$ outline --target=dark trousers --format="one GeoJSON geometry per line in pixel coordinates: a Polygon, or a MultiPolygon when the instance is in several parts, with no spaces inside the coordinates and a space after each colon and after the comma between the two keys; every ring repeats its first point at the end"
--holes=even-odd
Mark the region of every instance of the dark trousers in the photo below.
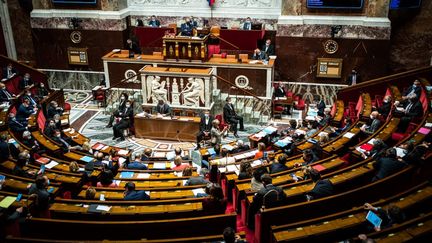
{"type": "MultiPolygon", "coordinates": [[[[200,141],[201,141],[206,137],[203,131],[201,131],[197,134],[196,139],[197,145],[199,146],[200,141]]],[[[210,134],[209,135],[210,137],[210,134]]]]}
{"type": "Polygon", "coordinates": [[[112,125],[114,121],[115,117],[119,115],[119,111],[117,108],[117,111],[116,109],[110,117],[108,125],[111,126],[112,126],[112,125]]]}
{"type": "Polygon", "coordinates": [[[400,123],[399,123],[397,131],[403,133],[406,131],[409,125],[413,118],[413,117],[408,116],[404,116],[400,118],[400,123]]]}
{"type": "Polygon", "coordinates": [[[232,131],[235,133],[237,132],[237,124],[240,124],[240,130],[243,130],[244,129],[243,118],[241,116],[235,115],[237,116],[232,116],[234,117],[229,118],[228,122],[231,126],[232,131]]]}
{"type": "Polygon", "coordinates": [[[121,121],[113,126],[113,129],[114,137],[117,138],[119,137],[124,138],[124,134],[123,133],[124,129],[128,128],[129,126],[129,121],[124,119],[121,120],[121,121]]]}

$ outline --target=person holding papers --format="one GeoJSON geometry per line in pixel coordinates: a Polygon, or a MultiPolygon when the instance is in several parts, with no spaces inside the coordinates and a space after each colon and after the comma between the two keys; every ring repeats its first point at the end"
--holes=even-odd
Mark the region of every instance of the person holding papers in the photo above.
{"type": "Polygon", "coordinates": [[[135,183],[131,182],[127,182],[125,186],[124,199],[125,201],[140,200],[149,200],[150,198],[150,196],[145,193],[147,192],[143,191],[136,191],[135,188],[135,183]]]}
{"type": "Polygon", "coordinates": [[[385,209],[384,209],[380,207],[375,207],[369,203],[365,203],[364,206],[364,210],[369,210],[376,214],[382,221],[379,227],[374,226],[375,231],[379,231],[386,228],[390,227],[394,224],[399,224],[404,222],[406,217],[405,215],[399,207],[393,204],[391,204],[385,209]]]}
{"type": "Polygon", "coordinates": [[[401,170],[407,165],[405,162],[397,160],[397,158],[396,149],[392,148],[390,148],[386,150],[385,155],[377,160],[373,165],[374,169],[375,169],[376,173],[372,180],[373,181],[379,180],[384,178],[401,170]]]}
{"type": "Polygon", "coordinates": [[[341,134],[345,131],[351,126],[352,122],[350,117],[348,116],[344,118],[344,123],[343,127],[338,128],[332,127],[330,127],[331,134],[330,132],[329,136],[331,138],[333,138],[340,135],[341,134]]]}

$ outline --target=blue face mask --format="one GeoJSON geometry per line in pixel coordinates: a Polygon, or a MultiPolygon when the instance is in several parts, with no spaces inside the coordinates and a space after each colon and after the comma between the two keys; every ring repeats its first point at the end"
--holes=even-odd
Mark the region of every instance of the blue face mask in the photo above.
{"type": "Polygon", "coordinates": [[[48,178],[47,182],[47,186],[51,185],[50,184],[50,180],[48,178]]]}

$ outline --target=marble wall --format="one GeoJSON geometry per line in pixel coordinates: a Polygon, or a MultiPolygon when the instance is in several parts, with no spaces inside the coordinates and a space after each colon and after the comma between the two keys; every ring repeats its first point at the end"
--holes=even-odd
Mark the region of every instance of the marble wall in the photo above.
{"type": "Polygon", "coordinates": [[[389,68],[393,72],[403,71],[409,69],[431,65],[432,51],[432,0],[423,0],[421,9],[418,11],[406,11],[390,12],[390,17],[392,21],[392,33],[389,68]]]}
{"type": "MultiPolygon", "coordinates": [[[[118,11],[127,8],[127,0],[99,0],[96,6],[73,7],[71,8],[88,9],[97,9],[105,11],[118,11]]],[[[34,0],[32,1],[33,5],[33,9],[53,9],[58,8],[63,9],[67,7],[62,6],[57,6],[53,4],[51,0],[34,0]]]]}

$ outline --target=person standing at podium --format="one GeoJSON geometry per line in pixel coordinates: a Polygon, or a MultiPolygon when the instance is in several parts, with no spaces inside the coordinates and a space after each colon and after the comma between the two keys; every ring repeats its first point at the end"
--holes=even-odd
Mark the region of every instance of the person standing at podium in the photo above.
{"type": "Polygon", "coordinates": [[[247,17],[245,23],[244,21],[242,29],[245,30],[252,30],[252,25],[251,18],[249,17],[247,17]]]}
{"type": "Polygon", "coordinates": [[[229,97],[226,98],[226,103],[223,109],[223,113],[224,121],[230,124],[232,129],[234,133],[234,136],[238,138],[237,131],[237,124],[240,124],[240,131],[245,131],[243,122],[243,118],[237,114],[232,103],[231,102],[231,98],[229,97]]]}
{"type": "Polygon", "coordinates": [[[185,18],[185,23],[182,23],[181,26],[181,35],[184,36],[192,36],[193,28],[194,28],[194,24],[192,23],[190,18],[188,17],[185,18]]]}
{"type": "Polygon", "coordinates": [[[148,24],[150,27],[160,27],[160,21],[156,19],[156,16],[154,15],[152,15],[148,24]]]}
{"type": "Polygon", "coordinates": [[[208,110],[207,110],[201,115],[200,126],[199,124],[200,130],[197,136],[197,145],[196,149],[199,149],[200,147],[200,143],[205,137],[209,137],[212,126],[213,118],[214,120],[213,116],[210,115],[208,110]]]}
{"type": "Polygon", "coordinates": [[[138,44],[130,39],[127,39],[127,42],[126,49],[135,54],[141,54],[141,50],[138,44]]]}
{"type": "Polygon", "coordinates": [[[171,114],[171,107],[167,104],[163,101],[165,100],[159,100],[157,105],[153,108],[153,112],[157,114],[159,116],[170,116],[171,114]]]}
{"type": "Polygon", "coordinates": [[[271,40],[269,39],[267,39],[265,44],[264,44],[262,48],[262,52],[263,52],[268,56],[276,55],[275,54],[274,45],[271,44],[271,40]]]}

